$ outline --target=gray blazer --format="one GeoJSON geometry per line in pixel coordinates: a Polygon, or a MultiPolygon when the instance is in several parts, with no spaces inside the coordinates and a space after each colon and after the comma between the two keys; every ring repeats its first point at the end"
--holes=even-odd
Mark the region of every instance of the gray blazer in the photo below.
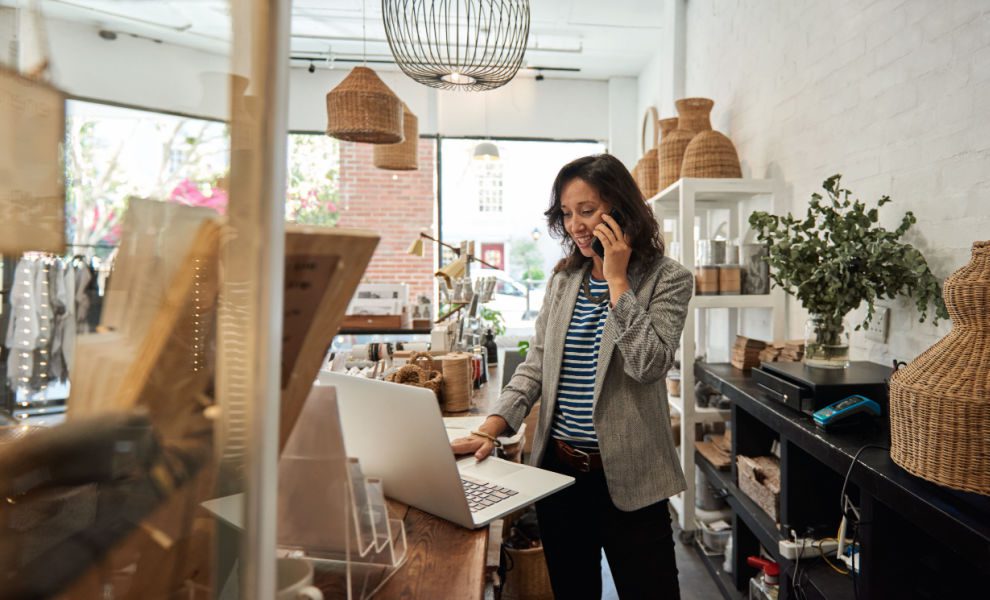
{"type": "MultiPolygon", "coordinates": [[[[649,265],[632,264],[629,273],[630,290],[623,294],[608,314],[602,334],[594,392],[593,422],[598,438],[604,470],[612,501],[621,510],[632,511],[652,504],[683,491],[686,485],[673,438],[664,378],[674,361],[694,284],[692,273],[672,259],[665,257],[649,265]]],[[[556,273],[551,279],[535,327],[535,334],[526,357],[502,392],[492,412],[503,417],[513,430],[517,430],[536,401],[543,397],[531,460],[534,465],[539,465],[548,446],[555,407],[566,332],[586,270],[556,273]]]]}

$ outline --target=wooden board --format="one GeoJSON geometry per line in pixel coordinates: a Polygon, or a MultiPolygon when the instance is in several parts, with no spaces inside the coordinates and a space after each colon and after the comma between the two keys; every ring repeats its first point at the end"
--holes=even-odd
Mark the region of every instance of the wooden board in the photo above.
{"type": "MultiPolygon", "coordinates": [[[[118,259],[123,274],[108,294],[108,300],[116,293],[146,305],[137,310],[121,309],[110,319],[119,326],[115,331],[79,336],[72,369],[73,389],[68,408],[70,418],[130,409],[143,403],[150,410],[153,422],[166,438],[183,439],[190,427],[199,430],[207,426],[200,416],[205,403],[202,399],[213,377],[208,358],[212,344],[219,282],[218,262],[221,228],[219,221],[183,218],[178,229],[166,227],[165,233],[177,233],[170,244],[153,250],[135,238],[132,243],[141,250],[125,250],[118,259]],[[147,269],[153,274],[172,272],[171,277],[162,277],[165,283],[141,289],[148,281],[147,269]],[[164,255],[179,257],[165,260],[164,255]]],[[[158,213],[158,207],[139,202],[131,208],[140,212],[158,213]]],[[[165,238],[156,231],[150,236],[165,238]]]]}
{"type": "Polygon", "coordinates": [[[285,254],[285,288],[282,355],[282,381],[279,449],[284,448],[320,368],[327,351],[342,322],[347,307],[379,241],[379,235],[369,231],[288,226],[286,231],[285,254]]]}
{"type": "Polygon", "coordinates": [[[14,255],[29,251],[38,251],[63,254],[65,250],[65,201],[62,145],[65,137],[65,95],[48,84],[30,79],[0,65],[0,254],[14,255]]]}

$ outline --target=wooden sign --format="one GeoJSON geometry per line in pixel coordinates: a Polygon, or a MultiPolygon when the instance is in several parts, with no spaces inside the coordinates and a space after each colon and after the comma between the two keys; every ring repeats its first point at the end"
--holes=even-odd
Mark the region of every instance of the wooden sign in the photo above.
{"type": "Polygon", "coordinates": [[[65,208],[64,169],[62,157],[65,128],[65,95],[49,85],[0,66],[0,254],[19,254],[30,250],[60,254],[65,253],[65,208]]]}
{"type": "Polygon", "coordinates": [[[379,241],[379,235],[367,231],[291,226],[287,226],[285,248],[285,285],[281,382],[280,449],[284,447],[300,413],[331,343],[339,328],[348,305],[379,241]]]}

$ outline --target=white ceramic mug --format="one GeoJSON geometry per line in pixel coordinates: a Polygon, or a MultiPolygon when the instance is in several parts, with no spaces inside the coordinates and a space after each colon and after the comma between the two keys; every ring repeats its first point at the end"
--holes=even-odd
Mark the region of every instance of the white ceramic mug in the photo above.
{"type": "Polygon", "coordinates": [[[277,600],[323,600],[324,597],[320,589],[312,585],[313,581],[313,567],[307,560],[294,558],[278,558],[277,563],[277,600]]]}

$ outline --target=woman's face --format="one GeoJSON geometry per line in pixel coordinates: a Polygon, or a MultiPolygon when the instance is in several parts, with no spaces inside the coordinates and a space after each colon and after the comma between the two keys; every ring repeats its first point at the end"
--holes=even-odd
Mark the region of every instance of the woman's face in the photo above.
{"type": "Polygon", "coordinates": [[[561,195],[561,207],[563,214],[563,221],[565,230],[577,246],[582,255],[589,257],[596,256],[591,246],[595,239],[593,231],[596,226],[603,222],[602,215],[608,213],[610,206],[600,198],[598,191],[583,180],[576,177],[564,185],[561,195]]]}

